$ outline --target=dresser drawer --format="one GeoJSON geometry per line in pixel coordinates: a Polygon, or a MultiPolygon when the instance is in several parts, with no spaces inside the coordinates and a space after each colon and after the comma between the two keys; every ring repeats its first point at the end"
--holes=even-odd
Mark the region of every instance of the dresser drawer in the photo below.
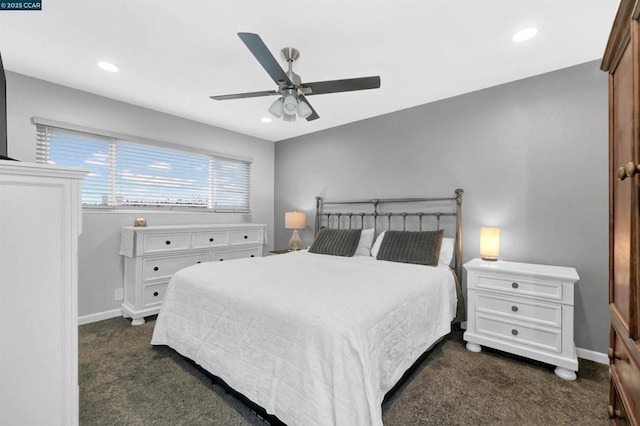
{"type": "Polygon", "coordinates": [[[162,302],[165,293],[168,286],[168,282],[149,285],[143,286],[143,304],[146,306],[153,305],[162,302]]]}
{"type": "Polygon", "coordinates": [[[228,231],[209,231],[205,232],[194,232],[192,235],[192,248],[195,249],[215,247],[226,246],[229,244],[229,235],[228,231]]]}
{"type": "Polygon", "coordinates": [[[506,294],[537,297],[553,300],[562,300],[563,296],[562,284],[558,282],[538,280],[531,278],[525,278],[517,276],[500,276],[486,275],[478,273],[475,284],[478,289],[484,289],[502,292],[506,294]]]}
{"type": "Polygon", "coordinates": [[[620,394],[625,394],[624,409],[629,417],[636,417],[632,420],[640,421],[640,366],[636,363],[627,346],[614,327],[611,329],[614,345],[609,351],[609,356],[612,357],[610,367],[612,379],[620,394]]]}
{"type": "Polygon", "coordinates": [[[610,403],[607,410],[609,416],[611,420],[611,424],[617,426],[627,426],[631,425],[631,421],[625,410],[624,403],[623,405],[622,399],[614,383],[612,378],[610,378],[610,403]]]}
{"type": "Polygon", "coordinates": [[[476,312],[503,316],[514,319],[556,327],[560,327],[562,322],[562,306],[534,301],[522,298],[496,296],[492,294],[482,293],[476,292],[476,312]]]}
{"type": "Polygon", "coordinates": [[[249,244],[256,244],[260,243],[261,239],[260,238],[261,234],[261,230],[251,229],[244,230],[234,230],[230,231],[230,245],[249,244]]]}
{"type": "Polygon", "coordinates": [[[255,247],[257,248],[242,250],[237,250],[216,252],[212,252],[212,261],[219,261],[245,258],[262,257],[262,247],[255,247]]]}
{"type": "Polygon", "coordinates": [[[199,254],[158,258],[143,259],[143,280],[146,281],[171,277],[174,273],[183,268],[191,265],[208,261],[208,253],[203,253],[199,254]]]}
{"type": "Polygon", "coordinates": [[[189,249],[190,245],[190,233],[186,232],[184,233],[152,234],[144,235],[143,240],[143,254],[189,249]]]}
{"type": "Polygon", "coordinates": [[[555,330],[553,329],[535,326],[496,317],[487,316],[480,314],[476,314],[476,330],[479,335],[483,335],[499,339],[509,343],[518,344],[541,349],[548,351],[560,353],[562,350],[562,334],[560,329],[555,330]]]}

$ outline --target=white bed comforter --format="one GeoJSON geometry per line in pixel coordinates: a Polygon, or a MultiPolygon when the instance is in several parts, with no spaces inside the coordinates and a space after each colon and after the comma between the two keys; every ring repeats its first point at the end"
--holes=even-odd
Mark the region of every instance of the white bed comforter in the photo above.
{"type": "Polygon", "coordinates": [[[169,346],[200,365],[289,425],[382,425],[381,403],[385,395],[422,353],[449,331],[456,309],[455,281],[450,269],[381,261],[368,257],[347,258],[297,252],[284,255],[199,264],[183,269],[174,275],[168,288],[153,333],[152,344],[169,346]]]}

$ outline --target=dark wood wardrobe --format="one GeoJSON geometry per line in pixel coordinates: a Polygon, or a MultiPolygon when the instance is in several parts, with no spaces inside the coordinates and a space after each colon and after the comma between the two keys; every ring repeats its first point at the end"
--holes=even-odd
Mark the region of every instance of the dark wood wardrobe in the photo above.
{"type": "Polygon", "coordinates": [[[608,354],[610,361],[610,398],[608,410],[611,423],[618,425],[640,425],[640,274],[639,267],[640,225],[639,213],[640,207],[640,47],[639,31],[640,9],[639,0],[621,0],[600,69],[609,73],[609,277],[610,339],[608,354]]]}

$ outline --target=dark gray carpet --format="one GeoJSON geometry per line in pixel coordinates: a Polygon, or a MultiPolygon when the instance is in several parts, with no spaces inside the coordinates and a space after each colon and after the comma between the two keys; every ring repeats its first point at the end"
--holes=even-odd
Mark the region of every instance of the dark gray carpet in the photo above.
{"type": "MultiPolygon", "coordinates": [[[[399,425],[604,425],[609,422],[606,412],[608,401],[608,367],[580,359],[579,379],[573,382],[564,381],[553,374],[553,367],[487,349],[478,354],[466,351],[460,332],[455,332],[437,346],[397,392],[383,406],[385,426],[399,425]]],[[[218,386],[214,386],[206,375],[168,347],[151,347],[150,342],[154,321],[149,321],[142,326],[132,327],[127,319],[117,318],[79,326],[80,424],[88,425],[266,425],[245,406],[218,386]]]]}

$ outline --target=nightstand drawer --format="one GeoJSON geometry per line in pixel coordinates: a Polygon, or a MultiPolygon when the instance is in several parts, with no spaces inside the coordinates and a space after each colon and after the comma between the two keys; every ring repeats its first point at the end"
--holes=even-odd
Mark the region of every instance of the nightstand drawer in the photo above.
{"type": "Polygon", "coordinates": [[[190,233],[186,232],[185,233],[155,234],[144,235],[143,240],[143,254],[179,250],[185,250],[190,248],[190,233]]]}
{"type": "Polygon", "coordinates": [[[502,276],[486,275],[478,273],[475,285],[478,289],[484,289],[502,292],[506,294],[544,298],[552,300],[562,300],[563,296],[563,291],[562,284],[558,282],[538,280],[530,278],[524,278],[517,276],[502,276]]]}
{"type": "Polygon", "coordinates": [[[143,287],[143,304],[146,306],[156,304],[162,302],[165,293],[168,286],[168,282],[163,282],[165,283],[160,283],[151,285],[147,285],[143,287]]]}
{"type": "Polygon", "coordinates": [[[560,329],[556,330],[532,325],[526,325],[522,323],[496,317],[492,317],[476,314],[476,329],[478,334],[500,339],[508,343],[524,345],[549,351],[558,353],[562,352],[562,334],[560,329]]]}
{"type": "Polygon", "coordinates": [[[476,292],[476,312],[503,316],[514,319],[556,327],[560,327],[562,322],[562,306],[555,304],[549,304],[528,299],[502,296],[496,296],[492,294],[476,292]]]}
{"type": "Polygon", "coordinates": [[[230,245],[249,244],[258,244],[260,241],[260,237],[261,231],[253,229],[248,229],[244,230],[234,230],[230,231],[230,245]]]}
{"type": "Polygon", "coordinates": [[[212,261],[217,261],[230,260],[243,258],[247,258],[262,257],[262,247],[257,247],[257,248],[242,250],[225,251],[212,253],[212,261]]]}
{"type": "Polygon", "coordinates": [[[229,243],[229,235],[228,231],[210,231],[206,232],[196,232],[192,234],[192,248],[196,249],[214,247],[227,246],[229,243]]]}
{"type": "Polygon", "coordinates": [[[171,277],[174,273],[181,269],[191,265],[208,261],[208,253],[201,253],[201,254],[181,256],[177,256],[165,258],[160,258],[144,259],[142,271],[144,281],[152,280],[171,277]]]}

